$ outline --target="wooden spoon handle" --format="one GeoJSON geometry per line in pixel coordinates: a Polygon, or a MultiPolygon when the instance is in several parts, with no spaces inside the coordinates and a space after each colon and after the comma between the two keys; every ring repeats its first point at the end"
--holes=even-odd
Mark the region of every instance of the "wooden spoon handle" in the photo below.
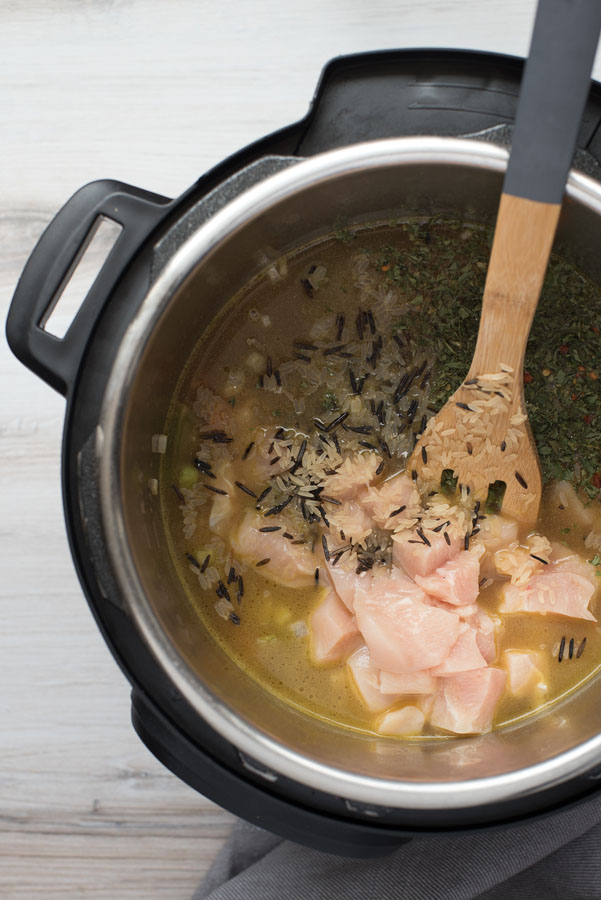
{"type": "Polygon", "coordinates": [[[498,371],[501,363],[510,364],[517,374],[522,371],[527,341],[543,282],[562,204],[550,204],[518,197],[502,193],[482,304],[482,312],[476,348],[468,377],[498,371]]]}
{"type": "Polygon", "coordinates": [[[506,363],[521,373],[528,335],[539,297],[557,224],[567,177],[587,95],[601,24],[601,0],[539,0],[529,55],[523,77],[509,163],[505,178],[484,294],[479,336],[470,375],[496,371],[500,363],[506,363]]]}

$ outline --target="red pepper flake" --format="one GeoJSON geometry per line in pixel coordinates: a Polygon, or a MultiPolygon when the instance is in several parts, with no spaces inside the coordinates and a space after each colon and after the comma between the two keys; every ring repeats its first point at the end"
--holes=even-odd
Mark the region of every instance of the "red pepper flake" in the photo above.
{"type": "Polygon", "coordinates": [[[592,414],[588,414],[583,417],[584,422],[588,425],[592,424],[593,418],[592,414]]]}
{"type": "Polygon", "coordinates": [[[585,372],[586,370],[584,366],[580,365],[579,367],[578,365],[578,372],[585,372]]]}
{"type": "Polygon", "coordinates": [[[567,344],[563,344],[559,346],[559,351],[561,355],[566,356],[569,351],[569,348],[567,344]]]}
{"type": "Polygon", "coordinates": [[[591,326],[591,330],[596,334],[598,335],[601,334],[601,329],[598,328],[600,327],[595,326],[591,326]]]}
{"type": "Polygon", "coordinates": [[[390,265],[384,265],[381,267],[381,271],[385,272],[389,271],[390,267],[390,265]]]}
{"type": "Polygon", "coordinates": [[[534,379],[532,375],[529,371],[524,371],[524,383],[529,384],[527,383],[531,383],[534,379]]]}
{"type": "Polygon", "coordinates": [[[601,473],[596,473],[591,477],[591,482],[594,487],[598,489],[601,489],[601,473]]]}
{"type": "Polygon", "coordinates": [[[598,373],[594,371],[590,371],[592,372],[589,372],[589,378],[592,380],[598,380],[598,373]]]}
{"type": "Polygon", "coordinates": [[[572,392],[571,397],[572,402],[573,402],[577,401],[578,397],[578,395],[572,392]]]}

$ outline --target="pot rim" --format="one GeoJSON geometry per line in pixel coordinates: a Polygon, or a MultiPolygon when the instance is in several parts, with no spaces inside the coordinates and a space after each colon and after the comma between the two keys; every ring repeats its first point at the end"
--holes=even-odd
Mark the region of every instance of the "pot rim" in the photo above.
{"type": "MultiPolygon", "coordinates": [[[[601,734],[541,763],[493,776],[462,781],[426,782],[394,780],[359,774],[323,764],[287,747],[246,721],[218,698],[186,664],[156,618],[140,582],[128,545],[121,499],[120,451],[125,403],[141,357],[157,321],[179,287],[203,257],[236,228],[291,195],[323,181],[375,166],[422,164],[467,165],[503,173],[507,164],[508,150],[479,140],[439,137],[409,137],[371,141],[321,153],[270,176],[237,197],[191,234],[159,274],[125,333],[108,379],[96,433],[101,519],[112,568],[126,608],[156,660],[191,707],[222,737],[272,771],[317,790],[359,803],[417,810],[448,810],[482,806],[544,790],[590,770],[601,761],[601,734]]],[[[566,195],[601,215],[601,186],[588,176],[571,170],[566,195]]]]}

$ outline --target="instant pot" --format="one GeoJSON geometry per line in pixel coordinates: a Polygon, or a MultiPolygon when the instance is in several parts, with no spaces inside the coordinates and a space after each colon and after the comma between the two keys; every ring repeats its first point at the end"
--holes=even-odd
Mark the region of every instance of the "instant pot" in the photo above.
{"type": "MultiPolygon", "coordinates": [[[[601,711],[598,678],[536,718],[490,734],[465,738],[400,741],[338,729],[285,705],[238,669],[210,637],[188,603],[168,551],[161,504],[160,465],[166,412],[183,367],[197,340],[226,301],[275,258],[333,229],[395,217],[443,215],[494,224],[524,61],[492,54],[431,50],[370,53],[335,59],[325,67],[306,118],[250,145],[211,170],[175,201],[113,180],[95,181],[79,190],[53,219],[30,256],[15,293],[6,327],[10,346],[22,362],[67,398],[62,465],[65,516],[73,558],[90,607],[110,649],[132,685],[132,720],[145,745],[179,778],[230,811],[271,831],[318,849],[353,856],[387,852],[412,836],[504,826],[578,802],[596,792],[601,779],[601,711]],[[123,230],[63,339],[46,332],[43,325],[102,219],[116,220],[123,230]]],[[[601,85],[593,84],[581,127],[555,247],[601,283],[601,85]]]]}

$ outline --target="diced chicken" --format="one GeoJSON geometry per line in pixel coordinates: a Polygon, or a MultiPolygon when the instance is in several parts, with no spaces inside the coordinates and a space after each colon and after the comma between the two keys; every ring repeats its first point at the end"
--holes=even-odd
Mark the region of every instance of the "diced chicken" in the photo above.
{"type": "Polygon", "coordinates": [[[458,606],[473,604],[477,599],[479,591],[479,563],[475,555],[467,551],[461,551],[457,556],[436,569],[434,573],[428,576],[415,575],[415,582],[429,595],[442,600],[446,603],[458,606]]]}
{"type": "Polygon", "coordinates": [[[451,538],[450,546],[446,541],[442,532],[438,533],[428,532],[429,545],[424,543],[414,531],[407,531],[393,537],[393,562],[400,567],[413,579],[416,575],[428,576],[450,559],[454,558],[459,552],[459,541],[451,538]]]}
{"type": "Polygon", "coordinates": [[[588,579],[570,572],[558,570],[556,566],[549,566],[550,571],[533,577],[526,586],[508,585],[504,588],[503,598],[499,609],[500,613],[537,613],[543,615],[552,614],[595,621],[597,620],[587,608],[595,589],[588,579]]]}
{"type": "Polygon", "coordinates": [[[483,733],[491,730],[495,710],[505,688],[507,674],[503,669],[489,667],[458,674],[441,680],[430,718],[433,725],[447,731],[460,734],[483,733]]]}
{"type": "Polygon", "coordinates": [[[419,494],[410,478],[402,472],[377,487],[370,487],[360,498],[361,504],[378,525],[383,528],[392,528],[399,522],[396,517],[391,517],[391,513],[403,507],[409,510],[419,508],[420,504],[419,494]]]}
{"type": "Polygon", "coordinates": [[[374,665],[387,671],[399,673],[411,673],[424,670],[439,664],[445,659],[459,634],[459,618],[453,614],[426,603],[424,593],[414,582],[400,574],[395,573],[389,577],[376,579],[361,584],[355,591],[355,613],[358,626],[367,644],[374,665]]]}
{"type": "Polygon", "coordinates": [[[432,676],[442,676],[446,677],[459,673],[485,667],[487,663],[478,646],[476,631],[467,625],[463,625],[464,630],[459,635],[449,654],[442,663],[430,670],[432,676]]]}
{"type": "Polygon", "coordinates": [[[589,562],[571,551],[560,544],[554,543],[552,546],[552,552],[551,556],[552,564],[552,571],[563,572],[567,572],[584,578],[590,582],[594,590],[597,589],[599,580],[596,575],[596,567],[592,566],[589,562]]]}
{"type": "Polygon", "coordinates": [[[348,500],[356,498],[362,489],[371,484],[376,476],[375,472],[382,459],[374,452],[361,452],[352,457],[347,457],[334,474],[325,479],[324,494],[333,496],[341,500],[348,500]]]}
{"type": "Polygon", "coordinates": [[[319,663],[329,663],[341,660],[350,652],[357,640],[359,633],[353,617],[336,594],[329,589],[310,617],[311,653],[314,660],[319,663]]]}
{"type": "Polygon", "coordinates": [[[232,519],[234,510],[232,499],[235,490],[233,468],[230,462],[224,462],[215,467],[214,471],[217,480],[213,483],[218,485],[221,490],[226,490],[226,495],[214,494],[209,520],[209,527],[216,534],[223,538],[228,538],[230,532],[234,526],[232,519]]]}
{"type": "Polygon", "coordinates": [[[418,672],[406,674],[402,674],[381,670],[379,677],[379,685],[382,692],[387,693],[412,694],[430,694],[434,692],[437,684],[435,677],[429,672],[418,672]]]}
{"type": "Polygon", "coordinates": [[[518,541],[518,523],[514,520],[499,515],[489,515],[479,522],[480,531],[472,540],[472,546],[482,545],[485,551],[480,563],[481,575],[490,578],[496,575],[495,562],[495,553],[518,541]]]}
{"type": "Polygon", "coordinates": [[[488,613],[480,608],[469,622],[475,629],[476,633],[476,641],[479,649],[487,663],[492,663],[495,659],[497,654],[496,643],[496,633],[502,626],[499,618],[496,622],[488,613]]]}
{"type": "Polygon", "coordinates": [[[428,595],[426,601],[431,605],[435,606],[448,612],[451,612],[463,620],[469,620],[477,613],[479,608],[477,603],[457,606],[443,601],[437,598],[428,595]]]}
{"type": "Polygon", "coordinates": [[[392,710],[384,714],[377,725],[377,730],[382,734],[396,736],[408,736],[420,734],[422,732],[425,722],[425,715],[418,707],[409,705],[397,710],[392,710]]]}
{"type": "Polygon", "coordinates": [[[508,688],[515,697],[524,697],[537,691],[547,691],[547,686],[541,670],[540,656],[537,652],[517,650],[506,650],[504,660],[508,675],[508,688]]]}
{"type": "MultiPolygon", "coordinates": [[[[263,533],[258,530],[265,524],[265,520],[255,511],[247,511],[238,525],[232,532],[230,538],[231,547],[238,558],[255,564],[265,559],[270,560],[258,570],[264,577],[276,583],[289,587],[301,588],[313,585],[316,565],[316,557],[307,545],[293,545],[290,541],[283,539],[280,532],[263,533]]],[[[270,520],[266,520],[272,524],[277,524],[270,520]]]]}
{"type": "Polygon", "coordinates": [[[348,658],[347,663],[348,670],[351,676],[351,680],[359,694],[362,701],[371,711],[377,712],[388,708],[399,700],[399,693],[383,693],[379,686],[379,671],[371,662],[368,647],[364,646],[357,650],[348,658]]]}
{"type": "Polygon", "coordinates": [[[357,575],[355,570],[356,566],[349,567],[346,563],[346,558],[344,556],[334,567],[331,561],[326,563],[325,569],[327,578],[338,596],[350,612],[354,612],[355,591],[357,587],[363,579],[371,579],[371,574],[357,575]]]}

